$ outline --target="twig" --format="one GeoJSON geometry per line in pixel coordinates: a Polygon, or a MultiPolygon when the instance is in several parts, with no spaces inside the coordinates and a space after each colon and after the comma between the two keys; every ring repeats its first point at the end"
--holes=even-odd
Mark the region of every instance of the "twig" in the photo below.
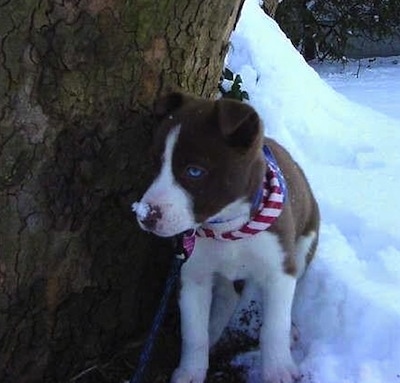
{"type": "Polygon", "coordinates": [[[98,369],[98,366],[96,365],[94,365],[81,372],[77,375],[69,380],[71,381],[69,382],[74,382],[76,381],[83,376],[96,369],[98,369]]]}
{"type": "Polygon", "coordinates": [[[359,75],[361,67],[361,59],[359,59],[358,62],[358,70],[357,68],[356,78],[359,78],[359,75]]]}

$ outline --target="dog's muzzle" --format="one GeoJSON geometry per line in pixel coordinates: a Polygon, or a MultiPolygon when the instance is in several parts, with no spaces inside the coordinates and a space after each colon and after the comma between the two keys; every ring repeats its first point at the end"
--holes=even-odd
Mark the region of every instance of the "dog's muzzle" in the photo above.
{"type": "Polygon", "coordinates": [[[152,231],[156,227],[157,221],[162,218],[161,209],[157,206],[152,206],[149,204],[141,202],[136,202],[132,204],[132,211],[136,214],[138,221],[143,229],[148,231],[152,231]]]}

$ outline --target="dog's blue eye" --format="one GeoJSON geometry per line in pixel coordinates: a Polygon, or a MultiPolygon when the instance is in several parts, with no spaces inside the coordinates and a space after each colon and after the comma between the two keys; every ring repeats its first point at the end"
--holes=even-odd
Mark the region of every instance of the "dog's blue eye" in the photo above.
{"type": "Polygon", "coordinates": [[[188,166],[185,171],[186,176],[193,179],[198,179],[202,177],[205,173],[205,170],[201,168],[194,166],[188,166]]]}

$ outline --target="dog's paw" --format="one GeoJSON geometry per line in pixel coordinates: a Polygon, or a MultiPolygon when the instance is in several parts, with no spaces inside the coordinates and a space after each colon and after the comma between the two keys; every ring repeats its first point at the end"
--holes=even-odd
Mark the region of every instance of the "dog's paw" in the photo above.
{"type": "Polygon", "coordinates": [[[201,369],[191,369],[177,368],[174,372],[171,379],[171,383],[203,383],[205,379],[207,370],[201,369]]]}
{"type": "Polygon", "coordinates": [[[301,381],[302,376],[298,368],[294,363],[290,363],[290,364],[282,366],[272,366],[274,365],[264,367],[263,374],[263,383],[292,383],[301,381]]]}

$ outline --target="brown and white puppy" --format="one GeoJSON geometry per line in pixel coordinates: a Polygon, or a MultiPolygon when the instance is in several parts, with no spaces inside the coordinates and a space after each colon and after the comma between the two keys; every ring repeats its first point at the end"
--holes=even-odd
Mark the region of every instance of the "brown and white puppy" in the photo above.
{"type": "Polygon", "coordinates": [[[180,364],[173,374],[172,383],[203,383],[209,364],[209,349],[218,339],[237,305],[238,297],[232,282],[239,279],[258,286],[263,307],[263,325],[260,332],[263,382],[286,383],[296,380],[300,375],[290,353],[291,308],[297,280],[312,257],[318,241],[319,215],[318,207],[303,172],[287,151],[274,141],[263,137],[263,129],[257,113],[249,105],[226,99],[214,101],[200,99],[173,92],[157,101],[154,112],[161,122],[155,134],[154,148],[158,164],[158,174],[140,202],[135,205],[139,223],[142,228],[159,236],[168,237],[192,229],[210,229],[217,234],[237,230],[247,223],[255,213],[253,201],[257,198],[267,167],[262,148],[266,144],[274,156],[286,180],[287,196],[281,213],[269,229],[239,240],[226,241],[210,238],[197,237],[193,254],[182,268],[180,302],[183,343],[180,364]]]}

